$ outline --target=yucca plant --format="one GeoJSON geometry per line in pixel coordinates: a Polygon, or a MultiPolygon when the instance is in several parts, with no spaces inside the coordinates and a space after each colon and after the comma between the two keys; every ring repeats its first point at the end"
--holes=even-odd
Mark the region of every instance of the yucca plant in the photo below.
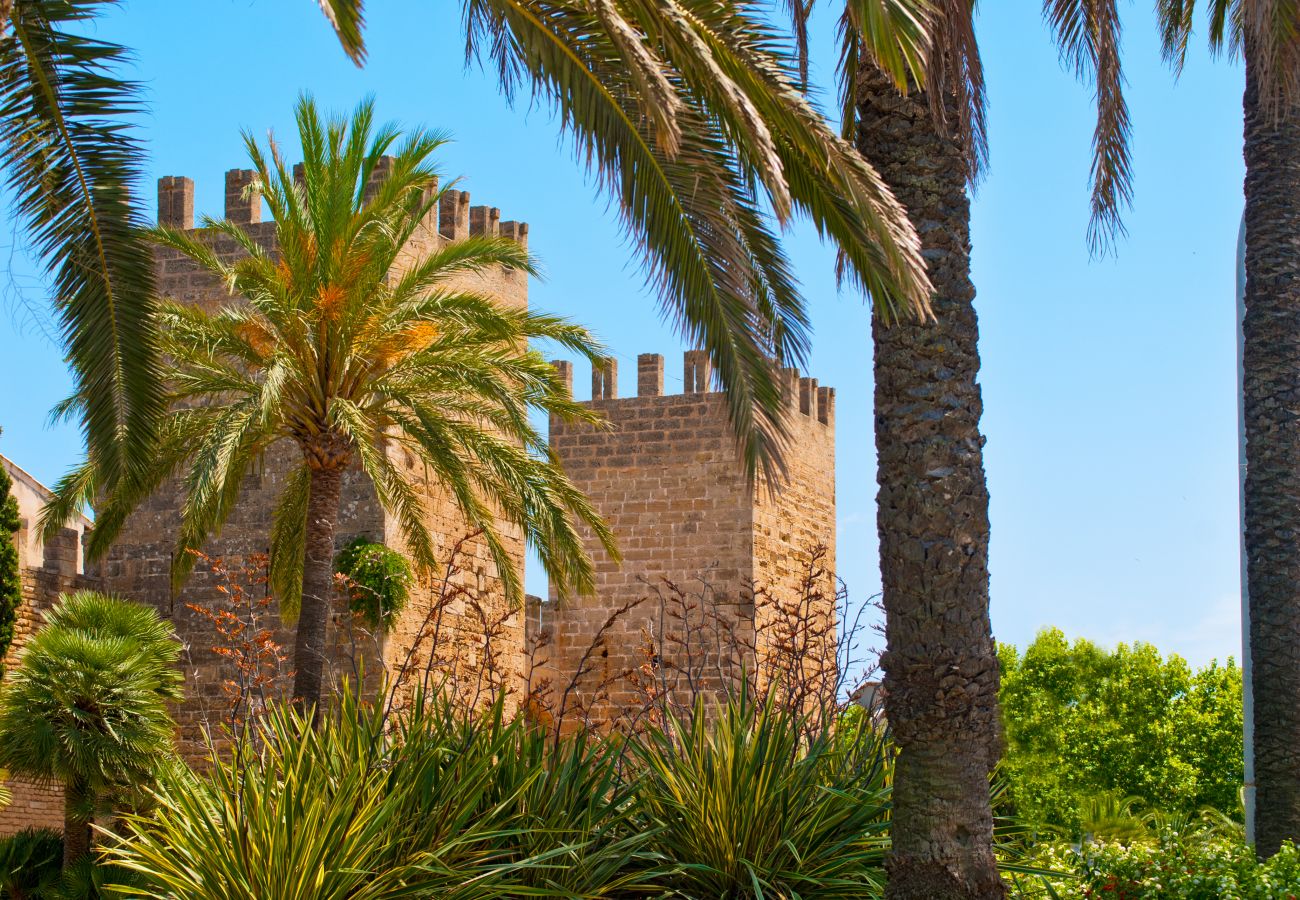
{"type": "Polygon", "coordinates": [[[0,691],[0,764],[21,775],[61,784],[64,791],[64,868],[89,853],[91,819],[103,804],[125,801],[149,783],[171,754],[173,727],[166,704],[181,697],[181,676],[174,667],[181,649],[169,626],[149,607],[93,592],[80,592],[64,597],[46,616],[45,625],[32,637],[0,691]]]}
{"type": "Polygon", "coordinates": [[[634,885],[647,892],[655,871],[639,853],[645,839],[627,821],[625,797],[614,782],[614,756],[567,739],[554,751],[546,736],[529,732],[521,720],[506,721],[501,701],[475,719],[436,699],[415,703],[394,722],[382,713],[383,704],[364,704],[346,687],[318,729],[298,710],[280,705],[258,723],[258,744],[218,758],[202,774],[179,768],[163,777],[150,815],[129,818],[127,835],[108,851],[112,860],[140,880],[116,889],[125,896],[174,898],[284,898],[288,900],[416,896],[466,900],[513,897],[611,897],[634,885]]]}
{"type": "Polygon", "coordinates": [[[889,769],[885,743],[864,718],[848,724],[857,740],[837,740],[828,732],[807,740],[797,714],[768,703],[757,703],[743,694],[716,711],[707,711],[701,699],[689,721],[670,718],[667,726],[632,746],[636,816],[652,834],[649,847],[678,866],[667,882],[683,896],[699,898],[837,898],[882,896],[889,823],[889,769]]]}
{"type": "MultiPolygon", "coordinates": [[[[450,496],[490,550],[510,601],[522,599],[522,587],[501,534],[501,521],[517,527],[537,550],[552,581],[562,591],[591,589],[593,572],[574,522],[581,519],[615,556],[612,534],[560,469],[530,418],[532,411],[594,422],[594,414],[575,402],[547,360],[527,342],[544,338],[596,360],[602,351],[585,329],[555,317],[507,307],[491,296],[455,282],[458,277],[505,266],[533,274],[536,265],[518,242],[484,235],[457,241],[404,267],[400,257],[441,195],[432,159],[443,140],[419,129],[401,138],[394,126],[375,126],[370,100],[348,117],[324,119],[306,96],[295,109],[304,155],[301,182],[273,144],[265,151],[250,134],[244,138],[256,174],[251,188],[265,198],[275,224],[278,251],[271,254],[238,225],[206,218],[198,232],[158,228],[152,238],[187,255],[230,288],[230,300],[214,308],[164,302],[160,311],[171,411],[150,476],[111,491],[100,499],[91,552],[109,547],[127,514],[168,476],[183,471],[186,491],[174,577],[183,580],[204,542],[229,516],[250,463],[272,447],[296,447],[300,463],[284,483],[271,534],[271,580],[287,617],[297,616],[294,697],[309,707],[320,702],[340,496],[345,470],[357,463],[398,523],[417,569],[433,570],[438,553],[419,486],[393,459],[398,447],[411,454],[450,496]],[[247,255],[231,263],[213,250],[213,238],[233,240],[247,255]]],[[[59,502],[68,509],[94,496],[97,478],[92,459],[60,485],[59,502]]]]}

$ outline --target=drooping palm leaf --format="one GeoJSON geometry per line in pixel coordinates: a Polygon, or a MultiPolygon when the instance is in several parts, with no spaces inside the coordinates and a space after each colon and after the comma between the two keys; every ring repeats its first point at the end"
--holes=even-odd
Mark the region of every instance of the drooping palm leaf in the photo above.
{"type": "Polygon", "coordinates": [[[126,118],[138,110],[136,86],[119,75],[127,53],[122,47],[85,35],[86,25],[112,4],[112,0],[21,0],[12,4],[0,55],[0,161],[18,219],[30,233],[35,250],[51,277],[57,315],[75,383],[76,406],[90,454],[96,463],[101,484],[141,475],[149,464],[156,427],[165,406],[151,316],[153,277],[151,253],[140,232],[143,223],[130,202],[129,190],[139,174],[140,148],[131,136],[126,118]]]}
{"type": "Polygon", "coordinates": [[[508,99],[523,89],[558,113],[578,152],[611,197],[658,290],[662,308],[688,340],[708,351],[728,396],[732,419],[748,470],[780,471],[784,430],[776,364],[799,365],[807,354],[807,315],[774,228],[804,214],[844,251],[848,273],[889,315],[926,312],[929,290],[913,230],[887,188],[846,142],[837,139],[800,93],[801,73],[784,42],[765,22],[766,11],[752,3],[711,4],[692,0],[465,0],[468,58],[492,62],[508,99]]]}

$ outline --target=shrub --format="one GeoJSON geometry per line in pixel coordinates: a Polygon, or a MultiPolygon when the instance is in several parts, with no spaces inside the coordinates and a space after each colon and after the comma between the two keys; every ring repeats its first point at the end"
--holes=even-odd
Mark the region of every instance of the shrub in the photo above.
{"type": "Polygon", "coordinates": [[[357,537],[345,546],[335,557],[335,572],[344,579],[352,612],[361,616],[371,628],[387,627],[408,601],[411,578],[410,566],[404,555],[386,545],[369,541],[366,537],[357,537]]]}
{"type": "Polygon", "coordinates": [[[825,732],[806,741],[798,716],[772,703],[751,703],[743,694],[712,716],[701,701],[689,721],[670,718],[666,729],[652,729],[644,741],[633,744],[636,812],[655,852],[679,865],[666,882],[682,896],[705,898],[799,897],[808,898],[867,896],[884,888],[883,862],[888,845],[888,765],[884,744],[862,718],[856,719],[856,739],[838,742],[825,732]]]}
{"type": "Polygon", "coordinates": [[[90,822],[97,813],[132,800],[170,754],[173,727],[166,703],[180,698],[180,673],[174,669],[180,650],[169,626],[149,607],[90,592],[80,592],[61,598],[26,647],[17,666],[0,689],[0,764],[29,777],[63,784],[65,815],[65,867],[89,851],[90,822]]]}
{"type": "Polygon", "coordinates": [[[1252,849],[1241,842],[1225,837],[1206,837],[1187,841],[1167,832],[1157,843],[1141,842],[1126,846],[1118,844],[1086,845],[1082,851],[1078,869],[1080,876],[1079,896],[1086,898],[1109,898],[1113,900],[1160,900],[1173,897],[1189,900],[1292,900],[1300,895],[1300,852],[1289,842],[1274,856],[1262,864],[1257,861],[1252,849]]]}

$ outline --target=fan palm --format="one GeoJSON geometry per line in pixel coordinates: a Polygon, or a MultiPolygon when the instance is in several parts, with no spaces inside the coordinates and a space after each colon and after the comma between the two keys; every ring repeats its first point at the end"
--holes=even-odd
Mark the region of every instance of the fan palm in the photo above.
{"type": "MultiPolygon", "coordinates": [[[[1272,856],[1284,840],[1300,840],[1300,710],[1294,701],[1300,690],[1300,649],[1293,637],[1300,624],[1300,548],[1294,537],[1300,524],[1300,423],[1291,412],[1300,401],[1295,374],[1300,368],[1300,258],[1295,242],[1300,226],[1300,7],[1292,0],[1204,0],[1210,46],[1217,52],[1227,48],[1244,57],[1245,255],[1245,310],[1242,360],[1244,417],[1246,433],[1245,545],[1254,708],[1255,844],[1261,856],[1272,856]]],[[[1166,58],[1180,71],[1190,41],[1196,0],[1160,0],[1156,3],[1166,58]]]]}
{"type": "MultiPolygon", "coordinates": [[[[984,898],[1004,896],[994,857],[989,777],[999,753],[998,666],[989,618],[988,495],[982,456],[978,331],[970,269],[970,210],[967,189],[976,182],[986,159],[984,82],[975,30],[974,0],[934,0],[919,15],[897,0],[845,0],[841,65],[843,128],[917,223],[933,291],[930,322],[875,317],[873,328],[879,536],[887,647],[883,659],[886,712],[899,752],[896,764],[888,896],[894,898],[984,898]]],[[[1128,117],[1119,88],[1118,25],[1107,0],[1044,0],[1044,11],[1064,58],[1095,83],[1098,117],[1095,135],[1091,245],[1101,251],[1120,228],[1119,214],[1129,197],[1128,117]]]]}
{"type": "MultiPolygon", "coordinates": [[[[108,546],[130,510],[171,474],[186,469],[179,549],[199,548],[228,516],[249,463],[282,442],[297,448],[301,460],[279,498],[271,536],[272,581],[289,615],[301,596],[296,636],[294,695],[307,706],[319,702],[343,472],[357,462],[401,527],[409,551],[421,571],[435,567],[437,551],[419,486],[392,460],[399,447],[414,456],[454,498],[470,527],[481,532],[512,601],[523,595],[499,522],[515,525],[535,547],[559,591],[589,591],[594,577],[573,520],[582,519],[613,553],[613,538],[587,501],[564,476],[528,415],[535,410],[570,419],[593,420],[529,340],[543,338],[598,360],[601,350],[584,329],[551,316],[506,308],[484,293],[452,285],[455,278],[505,266],[533,273],[535,264],[517,241],[484,235],[457,241],[410,263],[409,243],[441,198],[431,158],[443,139],[421,129],[402,138],[392,126],[375,127],[372,102],[362,103],[351,117],[324,121],[309,97],[295,109],[304,156],[300,182],[272,143],[268,151],[244,136],[255,174],[251,189],[264,197],[274,221],[278,251],[268,251],[237,224],[207,219],[198,231],[156,228],[153,239],[182,252],[231,288],[231,300],[214,308],[164,302],[158,314],[172,407],[150,479],[110,492],[99,505],[91,551],[108,546]],[[212,249],[217,235],[233,240],[246,254],[232,263],[212,249]]],[[[91,495],[95,472],[89,463],[63,485],[70,497],[91,495]]],[[[178,551],[176,577],[183,578],[193,554],[178,551]]]]}
{"type": "Polygon", "coordinates": [[[149,607],[93,592],[79,592],[65,597],[46,615],[45,625],[33,636],[0,691],[0,762],[14,773],[63,784],[65,808],[64,867],[88,853],[92,815],[105,800],[117,799],[148,782],[170,751],[173,726],[166,703],[181,698],[181,677],[174,667],[181,649],[169,626],[149,607]]]}

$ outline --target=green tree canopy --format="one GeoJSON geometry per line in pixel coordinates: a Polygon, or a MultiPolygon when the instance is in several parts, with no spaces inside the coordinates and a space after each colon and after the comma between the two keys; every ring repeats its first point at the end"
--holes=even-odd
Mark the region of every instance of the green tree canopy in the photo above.
{"type": "Polygon", "coordinates": [[[1011,644],[998,647],[1003,679],[1001,695],[1007,746],[1003,769],[1017,813],[1038,824],[1078,827],[1082,805],[1090,798],[1107,793],[1137,798],[1149,808],[1191,812],[1207,807],[1240,816],[1239,790],[1242,777],[1242,673],[1232,660],[1193,671],[1177,654],[1163,657],[1154,646],[1138,642],[1108,651],[1082,638],[1071,643],[1057,628],[1042,631],[1022,655],[1011,644]]]}

